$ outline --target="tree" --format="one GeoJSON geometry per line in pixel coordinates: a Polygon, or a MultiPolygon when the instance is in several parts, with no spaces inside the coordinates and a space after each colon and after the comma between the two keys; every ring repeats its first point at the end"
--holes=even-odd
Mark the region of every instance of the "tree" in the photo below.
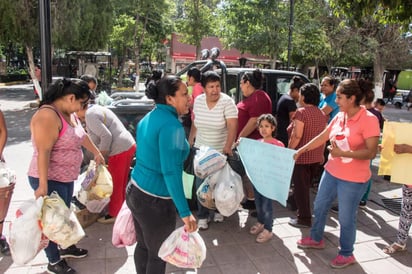
{"type": "MultiPolygon", "coordinates": [[[[140,66],[139,68],[141,54],[143,48],[150,48],[149,44],[159,45],[166,37],[167,33],[170,33],[171,29],[170,16],[169,12],[171,4],[168,0],[155,1],[147,0],[129,0],[127,1],[113,0],[113,5],[115,7],[115,16],[119,17],[123,15],[129,18],[128,21],[127,33],[121,46],[133,51],[136,75],[136,88],[138,87],[140,66]],[[133,18],[133,25],[130,27],[130,18],[133,18]]],[[[125,61],[125,52],[123,48],[117,51],[123,54],[120,68],[119,83],[121,84],[123,76],[125,61]]],[[[115,32],[120,29],[115,29],[111,36],[113,39],[116,35],[115,32]]],[[[111,46],[117,46],[115,44],[111,46]]]]}
{"type": "Polygon", "coordinates": [[[399,51],[395,53],[404,57],[410,53],[405,49],[405,41],[402,40],[400,31],[402,26],[409,24],[412,17],[410,11],[412,7],[412,2],[408,0],[371,0],[367,1],[349,0],[330,0],[330,2],[335,14],[343,14],[347,19],[349,26],[367,42],[369,52],[373,52],[374,80],[376,85],[381,85],[381,78],[384,68],[388,63],[389,55],[393,57],[393,49],[394,45],[400,45],[399,51]]]}
{"type": "Polygon", "coordinates": [[[206,36],[212,34],[215,26],[213,12],[213,8],[217,8],[213,5],[213,1],[209,1],[211,3],[205,3],[208,1],[197,0],[193,0],[191,1],[184,1],[183,6],[179,7],[182,13],[181,18],[177,19],[176,26],[177,30],[182,36],[181,42],[196,46],[196,59],[199,59],[201,52],[201,40],[206,36]]]}
{"type": "Polygon", "coordinates": [[[254,54],[269,56],[273,61],[273,68],[279,55],[285,47],[287,39],[289,16],[289,6],[285,1],[277,0],[249,0],[245,2],[244,0],[232,0],[230,1],[223,1],[220,12],[221,12],[220,34],[226,46],[239,49],[242,53],[246,52],[250,52],[254,54]]]}
{"type": "MultiPolygon", "coordinates": [[[[106,1],[99,2],[90,0],[85,1],[75,0],[60,0],[52,3],[51,10],[51,19],[53,23],[51,24],[52,40],[56,47],[68,49],[96,50],[106,45],[107,41],[107,26],[111,24],[111,16],[112,14],[110,2],[106,1]]],[[[0,25],[0,42],[7,44],[12,43],[23,46],[25,49],[29,66],[29,72],[32,79],[36,80],[34,73],[34,63],[33,48],[40,48],[39,27],[39,13],[38,0],[2,0],[0,3],[1,24],[0,25]]]]}
{"type": "Polygon", "coordinates": [[[77,0],[66,1],[56,1],[51,4],[52,20],[52,38],[54,47],[59,48],[64,48],[70,50],[81,50],[96,51],[108,46],[108,37],[111,32],[113,21],[113,10],[112,1],[77,0]]]}

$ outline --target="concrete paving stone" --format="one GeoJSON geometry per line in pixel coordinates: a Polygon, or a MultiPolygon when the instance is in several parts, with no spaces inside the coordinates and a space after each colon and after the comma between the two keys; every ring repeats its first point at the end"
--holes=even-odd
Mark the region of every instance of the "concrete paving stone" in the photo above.
{"type": "Polygon", "coordinates": [[[373,230],[368,226],[357,226],[356,236],[356,240],[355,243],[359,243],[363,242],[374,241],[378,240],[381,238],[380,236],[375,234],[373,230]]]}
{"type": "MultiPolygon", "coordinates": [[[[306,253],[302,251],[303,252],[298,252],[293,254],[288,259],[293,266],[295,266],[297,273],[328,273],[332,271],[330,267],[328,265],[324,264],[322,260],[314,253],[314,251],[310,252],[306,252],[306,253]]],[[[283,253],[282,256],[284,255],[283,253]]]]}
{"type": "MultiPolygon", "coordinates": [[[[265,273],[272,273],[281,274],[298,273],[295,266],[290,263],[283,258],[280,254],[275,255],[277,256],[269,257],[264,257],[256,258],[252,260],[256,267],[258,271],[258,273],[264,274],[265,273]]],[[[252,273],[254,272],[250,272],[248,273],[252,273]]]]}
{"type": "Polygon", "coordinates": [[[375,242],[368,242],[370,243],[366,243],[356,244],[354,246],[354,254],[358,262],[364,262],[377,260],[384,259],[386,254],[384,253],[379,249],[377,247],[374,243],[375,242]]]}
{"type": "Polygon", "coordinates": [[[228,245],[222,246],[213,250],[210,250],[208,256],[212,256],[217,266],[218,265],[230,264],[244,261],[247,257],[246,253],[237,245],[233,244],[232,245],[228,245]]]}
{"type": "Polygon", "coordinates": [[[219,269],[222,271],[220,272],[225,274],[227,273],[246,274],[259,273],[258,269],[256,267],[251,261],[245,260],[237,260],[239,261],[227,264],[219,264],[219,269]]]}
{"type": "Polygon", "coordinates": [[[241,245],[240,247],[246,254],[249,259],[253,260],[258,258],[267,257],[275,257],[279,255],[278,253],[271,243],[273,240],[272,241],[264,243],[259,243],[255,242],[241,245]]]}
{"type": "Polygon", "coordinates": [[[66,259],[68,265],[74,269],[79,273],[97,273],[101,274],[106,273],[106,264],[105,259],[94,259],[90,257],[85,257],[87,258],[76,259],[70,258],[66,259]]]}
{"type": "Polygon", "coordinates": [[[380,237],[389,238],[397,234],[397,231],[399,220],[393,220],[395,221],[384,222],[380,222],[378,226],[371,226],[370,228],[373,232],[375,234],[379,235],[380,237]]]}
{"type": "Polygon", "coordinates": [[[133,255],[128,257],[127,256],[123,258],[117,257],[119,258],[108,258],[103,262],[101,263],[105,264],[105,272],[102,273],[104,273],[128,274],[136,272],[135,267],[133,255]]]}
{"type": "MultiPolygon", "coordinates": [[[[202,237],[205,243],[207,248],[214,247],[214,242],[218,241],[217,242],[218,246],[223,246],[227,244],[234,244],[232,243],[236,240],[233,236],[233,234],[228,231],[224,231],[224,232],[220,231],[216,231],[213,227],[209,227],[209,229],[204,231],[199,231],[199,233],[202,237]]],[[[244,233],[239,233],[240,234],[239,236],[244,233]]]]}
{"type": "Polygon", "coordinates": [[[385,261],[387,261],[399,268],[406,273],[412,273],[412,262],[411,257],[412,259],[412,254],[409,250],[409,252],[400,253],[395,255],[395,256],[392,255],[391,257],[386,259],[385,261]]]}
{"type": "Polygon", "coordinates": [[[407,269],[403,267],[399,267],[393,260],[389,259],[384,259],[386,260],[379,260],[366,262],[362,263],[362,267],[365,271],[366,273],[377,274],[402,274],[411,273],[411,268],[407,269]]]}

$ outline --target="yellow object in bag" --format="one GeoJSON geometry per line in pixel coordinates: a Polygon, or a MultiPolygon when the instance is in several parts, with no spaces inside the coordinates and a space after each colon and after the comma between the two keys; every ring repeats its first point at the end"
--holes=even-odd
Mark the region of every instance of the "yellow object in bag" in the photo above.
{"type": "Polygon", "coordinates": [[[97,169],[97,179],[88,192],[88,199],[91,200],[99,200],[105,198],[109,198],[111,195],[113,191],[113,184],[111,175],[105,166],[101,165],[99,165],[97,169]]]}

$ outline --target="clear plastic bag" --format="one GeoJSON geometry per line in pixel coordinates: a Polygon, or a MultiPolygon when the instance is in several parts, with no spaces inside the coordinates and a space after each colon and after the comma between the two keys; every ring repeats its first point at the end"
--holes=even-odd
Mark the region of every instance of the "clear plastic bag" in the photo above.
{"type": "Polygon", "coordinates": [[[43,203],[43,198],[41,197],[36,200],[30,200],[23,203],[16,212],[16,218],[10,225],[9,241],[11,253],[14,263],[19,265],[23,265],[31,261],[43,249],[48,245],[49,241],[42,233],[40,222],[41,211],[43,203]]]}
{"type": "Polygon", "coordinates": [[[85,176],[81,183],[82,188],[85,190],[89,190],[91,186],[97,179],[97,171],[96,164],[94,160],[91,160],[89,164],[85,173],[85,176]]]}
{"type": "Polygon", "coordinates": [[[54,192],[49,196],[45,196],[42,208],[42,212],[41,221],[43,229],[43,232],[49,239],[58,244],[64,249],[76,243],[86,235],[78,220],[74,212],[71,212],[64,202],[56,192],[54,192]]]}
{"type": "Polygon", "coordinates": [[[186,232],[183,226],[170,233],[171,234],[162,244],[159,250],[158,255],[161,259],[171,264],[181,268],[200,268],[202,264],[206,257],[206,247],[204,242],[202,238],[198,232],[194,232],[190,233],[186,232]]]}
{"type": "Polygon", "coordinates": [[[97,168],[97,178],[95,182],[91,184],[91,188],[88,191],[88,200],[99,200],[105,198],[109,198],[111,195],[113,191],[113,186],[112,179],[111,175],[105,166],[101,165],[100,164],[97,168]]]}
{"type": "Polygon", "coordinates": [[[136,236],[133,218],[132,214],[125,201],[122,206],[119,212],[113,227],[112,238],[112,244],[116,247],[121,248],[119,247],[130,246],[136,243],[136,236]]]}
{"type": "Polygon", "coordinates": [[[216,207],[214,199],[214,190],[215,184],[212,184],[210,179],[211,179],[209,175],[199,187],[196,192],[197,197],[200,204],[205,207],[214,210],[216,209],[216,207]]]}

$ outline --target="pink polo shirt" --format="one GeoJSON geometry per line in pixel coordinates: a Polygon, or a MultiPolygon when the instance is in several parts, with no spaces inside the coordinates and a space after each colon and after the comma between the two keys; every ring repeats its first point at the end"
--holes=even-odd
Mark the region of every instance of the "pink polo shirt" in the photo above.
{"type": "MultiPolygon", "coordinates": [[[[348,119],[345,112],[339,112],[328,125],[329,137],[330,141],[334,139],[336,135],[343,132],[347,138],[349,143],[350,149],[354,151],[366,148],[365,140],[372,137],[379,137],[380,133],[379,123],[377,117],[362,107],[352,118],[348,119]]],[[[366,160],[352,159],[352,161],[348,163],[343,163],[340,157],[333,157],[329,154],[329,158],[325,166],[325,168],[330,174],[339,179],[357,183],[365,183],[371,178],[370,160],[366,160]]]]}

